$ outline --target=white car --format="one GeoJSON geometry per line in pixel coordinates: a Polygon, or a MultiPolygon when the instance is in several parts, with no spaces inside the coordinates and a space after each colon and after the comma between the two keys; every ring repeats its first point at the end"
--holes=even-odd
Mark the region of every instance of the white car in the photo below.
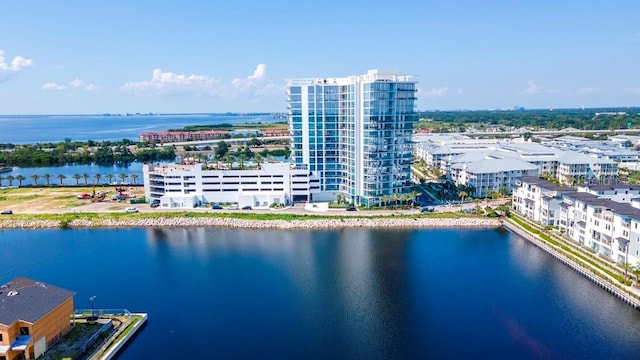
{"type": "Polygon", "coordinates": [[[135,207],[127,207],[126,209],[125,207],[125,212],[128,213],[137,213],[138,211],[139,210],[135,207]]]}

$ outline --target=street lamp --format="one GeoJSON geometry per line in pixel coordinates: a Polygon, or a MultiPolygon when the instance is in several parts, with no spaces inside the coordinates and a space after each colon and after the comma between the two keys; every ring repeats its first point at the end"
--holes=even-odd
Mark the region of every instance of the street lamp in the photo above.
{"type": "Polygon", "coordinates": [[[95,315],[95,310],[94,303],[96,296],[92,296],[88,299],[91,301],[92,307],[92,312],[91,316],[88,320],[89,323],[94,323],[97,319],[97,317],[95,315]]]}

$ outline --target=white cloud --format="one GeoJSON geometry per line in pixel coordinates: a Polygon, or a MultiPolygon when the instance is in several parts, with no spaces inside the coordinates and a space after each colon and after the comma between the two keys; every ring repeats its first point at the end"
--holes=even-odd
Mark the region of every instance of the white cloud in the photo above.
{"type": "Polygon", "coordinates": [[[140,81],[136,82],[128,82],[123,85],[121,89],[131,91],[138,95],[149,95],[157,93],[162,94],[173,94],[192,93],[211,96],[219,95],[219,80],[203,75],[188,75],[178,74],[171,72],[163,72],[160,68],[153,69],[151,80],[140,81]]]}
{"type": "Polygon", "coordinates": [[[50,82],[43,84],[41,87],[42,90],[52,90],[61,91],[66,89],[66,87],[64,85],[55,83],[56,82],[50,82]]]}
{"type": "Polygon", "coordinates": [[[72,81],[69,84],[72,88],[81,89],[88,91],[94,91],[98,89],[97,85],[92,84],[88,84],[81,80],[77,78],[72,81]]]}
{"type": "Polygon", "coordinates": [[[441,97],[446,96],[449,92],[449,88],[447,87],[442,87],[438,88],[432,88],[427,90],[421,89],[418,90],[418,95],[422,97],[441,97]]]}
{"type": "Polygon", "coordinates": [[[160,69],[153,70],[152,78],[148,81],[127,82],[121,87],[123,90],[130,91],[137,95],[170,95],[191,94],[203,96],[219,96],[228,98],[249,97],[253,101],[260,101],[260,97],[268,97],[276,94],[280,95],[284,94],[284,86],[279,86],[270,81],[267,77],[267,64],[259,63],[254,70],[253,73],[243,78],[235,78],[229,83],[224,83],[219,79],[205,75],[184,75],[171,72],[165,72],[160,69]]]}
{"type": "Polygon", "coordinates": [[[238,88],[242,89],[246,89],[251,88],[257,86],[262,83],[266,80],[266,72],[267,68],[266,64],[261,63],[257,65],[257,66],[252,75],[249,76],[245,79],[237,78],[232,81],[232,85],[238,88]]]}
{"type": "Polygon", "coordinates": [[[0,50],[0,83],[8,79],[10,75],[18,72],[25,68],[32,66],[34,63],[32,59],[28,59],[21,56],[16,56],[9,63],[5,58],[3,50],[0,50]]]}
{"type": "Polygon", "coordinates": [[[521,94],[526,95],[536,95],[542,92],[543,88],[537,85],[533,80],[529,80],[527,83],[527,88],[521,92],[521,94]]]}

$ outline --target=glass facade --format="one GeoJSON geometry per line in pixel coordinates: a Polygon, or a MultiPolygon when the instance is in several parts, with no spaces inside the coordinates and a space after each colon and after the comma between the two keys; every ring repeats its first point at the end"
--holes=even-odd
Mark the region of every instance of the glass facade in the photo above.
{"type": "Polygon", "coordinates": [[[367,206],[378,205],[381,197],[411,191],[410,170],[412,154],[412,123],[418,119],[415,110],[415,98],[416,84],[413,77],[370,71],[366,75],[329,79],[290,80],[287,89],[287,95],[292,144],[292,157],[297,164],[309,164],[310,170],[320,172],[322,190],[341,193],[354,202],[367,206]]]}

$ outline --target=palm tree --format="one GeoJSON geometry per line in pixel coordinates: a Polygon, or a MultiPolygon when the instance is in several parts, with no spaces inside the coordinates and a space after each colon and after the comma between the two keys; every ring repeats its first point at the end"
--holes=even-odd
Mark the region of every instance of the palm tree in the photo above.
{"type": "Polygon", "coordinates": [[[125,182],[124,181],[128,176],[127,174],[123,173],[119,174],[118,176],[121,180],[121,182],[125,182]]]}
{"type": "Polygon", "coordinates": [[[79,180],[83,177],[79,174],[75,174],[71,177],[76,180],[76,185],[79,185],[79,180]]]}
{"type": "Polygon", "coordinates": [[[135,184],[137,183],[137,179],[140,177],[136,174],[133,174],[131,175],[130,176],[131,179],[134,185],[135,184]]]}
{"type": "Polygon", "coordinates": [[[621,265],[621,266],[624,270],[624,277],[625,285],[628,279],[628,271],[633,269],[631,268],[633,268],[631,264],[627,262],[623,262],[621,265]]]}
{"type": "Polygon", "coordinates": [[[1,185],[2,181],[6,178],[4,176],[0,175],[0,187],[2,184],[1,185]]]}
{"type": "Polygon", "coordinates": [[[82,175],[83,180],[84,178],[85,186],[88,182],[88,180],[90,177],[89,175],[85,173],[85,174],[82,175]]]}
{"type": "Polygon", "coordinates": [[[223,161],[227,163],[228,167],[228,169],[232,169],[232,167],[234,159],[232,155],[228,153],[224,155],[223,160],[223,161]]]}
{"type": "Polygon", "coordinates": [[[9,175],[5,178],[9,181],[9,186],[12,186],[12,183],[15,179],[15,177],[11,175],[9,175]]]}
{"type": "Polygon", "coordinates": [[[465,198],[469,197],[468,196],[468,193],[464,191],[460,191],[458,196],[459,196],[462,202],[464,202],[465,198]]]}
{"type": "Polygon", "coordinates": [[[49,185],[50,185],[50,180],[52,176],[51,174],[45,173],[43,176],[43,178],[46,180],[46,184],[49,185]]]}
{"type": "Polygon", "coordinates": [[[389,199],[388,195],[383,195],[381,196],[380,197],[380,201],[383,203],[385,208],[389,205],[388,204],[389,199]]]}
{"type": "Polygon", "coordinates": [[[640,287],[640,262],[639,262],[633,267],[632,271],[636,277],[636,287],[640,287]]]}
{"type": "Polygon", "coordinates": [[[96,183],[98,183],[99,185],[100,181],[100,180],[102,176],[102,175],[98,173],[94,175],[94,176],[96,183]]]}
{"type": "Polygon", "coordinates": [[[240,169],[244,169],[244,163],[247,159],[247,157],[245,153],[240,153],[238,156],[239,163],[240,165],[240,169]]]}
{"type": "Polygon", "coordinates": [[[33,181],[34,185],[37,185],[37,182],[40,177],[39,175],[35,174],[31,175],[30,177],[33,181]]]}
{"type": "Polygon", "coordinates": [[[417,198],[420,194],[420,192],[414,190],[409,193],[411,204],[412,207],[414,207],[416,202],[416,196],[417,198]]]}
{"type": "Polygon", "coordinates": [[[22,186],[22,182],[27,179],[22,175],[19,175],[14,178],[19,182],[19,186],[22,186]]]}
{"type": "Polygon", "coordinates": [[[59,179],[60,183],[61,186],[63,184],[63,180],[67,177],[66,176],[62,174],[58,174],[57,177],[59,179]]]}
{"type": "Polygon", "coordinates": [[[110,174],[107,174],[106,177],[108,179],[109,183],[111,183],[113,178],[114,178],[114,175],[110,174]]]}
{"type": "Polygon", "coordinates": [[[394,202],[394,207],[397,206],[397,203],[400,197],[398,193],[393,193],[391,196],[394,202]]]}

